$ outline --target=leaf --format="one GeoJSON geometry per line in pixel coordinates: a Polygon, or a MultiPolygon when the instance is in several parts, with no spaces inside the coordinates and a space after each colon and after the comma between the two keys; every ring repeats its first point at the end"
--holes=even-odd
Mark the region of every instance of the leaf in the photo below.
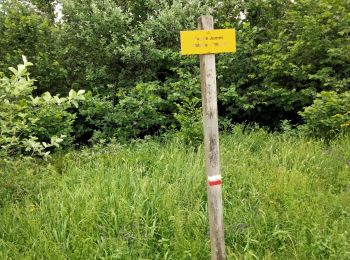
{"type": "Polygon", "coordinates": [[[85,90],[79,90],[77,93],[77,95],[83,95],[85,92],[85,90]]]}
{"type": "Polygon", "coordinates": [[[77,96],[77,92],[75,90],[71,89],[69,92],[69,96],[68,94],[69,98],[69,100],[70,100],[77,96]]]}
{"type": "Polygon", "coordinates": [[[77,101],[75,100],[70,101],[72,102],[72,104],[76,107],[74,108],[78,108],[78,106],[79,106],[77,101]]]}
{"type": "Polygon", "coordinates": [[[26,64],[28,62],[26,56],[22,55],[22,59],[24,64],[26,64]]]}
{"type": "Polygon", "coordinates": [[[49,92],[45,92],[42,96],[42,97],[44,100],[45,101],[48,103],[51,102],[52,98],[53,99],[50,93],[49,92]]]}
{"type": "Polygon", "coordinates": [[[12,67],[7,68],[15,75],[17,76],[18,75],[18,71],[14,68],[12,67]]]}
{"type": "Polygon", "coordinates": [[[40,104],[40,98],[38,97],[33,98],[31,95],[30,99],[31,97],[31,101],[33,105],[37,105],[40,104]]]}
{"type": "Polygon", "coordinates": [[[26,74],[26,69],[25,65],[21,64],[19,64],[18,67],[18,74],[22,76],[26,74]]]}

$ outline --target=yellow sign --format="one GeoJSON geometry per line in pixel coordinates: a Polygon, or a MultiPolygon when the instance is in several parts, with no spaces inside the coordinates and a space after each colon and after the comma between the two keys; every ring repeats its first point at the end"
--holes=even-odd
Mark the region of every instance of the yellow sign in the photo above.
{"type": "Polygon", "coordinates": [[[236,52],[236,35],[234,29],[219,29],[217,30],[206,30],[184,31],[180,31],[181,49],[181,55],[206,54],[220,53],[231,52],[236,52]]]}

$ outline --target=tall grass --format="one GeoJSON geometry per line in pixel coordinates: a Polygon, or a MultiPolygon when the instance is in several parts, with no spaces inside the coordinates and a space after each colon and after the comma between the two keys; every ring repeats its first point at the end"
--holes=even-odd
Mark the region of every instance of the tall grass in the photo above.
{"type": "MultiPolygon", "coordinates": [[[[36,165],[24,163],[3,167],[0,177],[0,259],[95,259],[210,259],[210,245],[206,201],[206,181],[203,163],[203,149],[190,148],[177,140],[162,142],[149,140],[131,144],[127,146],[113,145],[64,154],[53,159],[49,165],[36,165]]],[[[221,153],[225,215],[225,235],[228,258],[305,259],[350,259],[350,169],[346,162],[350,159],[350,139],[345,137],[326,145],[319,141],[305,139],[284,134],[269,134],[259,129],[244,134],[239,126],[232,133],[221,137],[221,153]]]]}

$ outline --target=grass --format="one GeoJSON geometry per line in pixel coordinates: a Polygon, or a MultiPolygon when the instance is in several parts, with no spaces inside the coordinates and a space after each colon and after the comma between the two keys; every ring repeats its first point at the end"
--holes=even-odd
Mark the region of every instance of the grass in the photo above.
{"type": "MultiPolygon", "coordinates": [[[[2,166],[0,178],[0,259],[210,259],[210,245],[206,201],[206,181],[203,163],[203,148],[193,149],[176,140],[161,142],[149,140],[131,144],[127,146],[117,145],[103,146],[56,156],[49,165],[26,162],[2,166]]],[[[232,133],[221,137],[221,156],[222,166],[226,248],[229,259],[350,259],[350,169],[346,161],[350,159],[350,138],[344,137],[328,145],[318,141],[280,134],[270,134],[258,129],[245,135],[238,126],[232,133]]]]}

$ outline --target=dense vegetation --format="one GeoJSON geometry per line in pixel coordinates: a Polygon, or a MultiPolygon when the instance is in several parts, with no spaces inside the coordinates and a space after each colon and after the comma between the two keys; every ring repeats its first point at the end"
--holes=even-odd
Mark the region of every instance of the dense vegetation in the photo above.
{"type": "Polygon", "coordinates": [[[180,56],[179,31],[194,29],[201,14],[213,14],[216,28],[237,28],[237,53],[217,55],[219,126],[223,134],[221,151],[225,213],[225,238],[228,259],[350,259],[350,152],[349,148],[350,114],[350,23],[349,0],[177,0],[57,0],[0,0],[0,259],[209,259],[210,253],[203,160],[201,110],[198,57],[180,56]],[[55,14],[56,4],[63,6],[63,17],[59,20],[55,14]]]}
{"type": "MultiPolygon", "coordinates": [[[[202,146],[197,150],[184,145],[178,138],[164,142],[148,140],[127,145],[110,144],[63,154],[45,165],[26,163],[1,166],[0,207],[0,259],[42,258],[70,259],[210,259],[210,247],[206,201],[206,190],[202,146]]],[[[225,213],[225,233],[227,250],[229,259],[257,258],[278,259],[348,259],[350,255],[350,191],[349,138],[338,139],[327,145],[320,141],[314,141],[286,134],[269,134],[262,130],[254,129],[242,134],[243,127],[236,127],[231,134],[222,137],[222,166],[225,213]]]]}
{"type": "Polygon", "coordinates": [[[53,95],[66,96],[70,90],[86,90],[88,94],[78,109],[68,109],[75,121],[66,120],[72,142],[78,144],[114,139],[125,140],[158,134],[181,129],[188,132],[199,132],[191,127],[198,122],[200,105],[198,59],[194,57],[181,57],[179,49],[179,31],[196,28],[196,20],[200,14],[209,13],[214,15],[216,28],[236,28],[238,37],[238,50],[236,54],[223,54],[217,56],[217,67],[219,94],[219,110],[222,128],[228,124],[255,122],[275,130],[280,128],[281,120],[289,120],[292,125],[306,123],[305,132],[319,137],[330,138],[339,132],[349,128],[349,106],[350,19],[347,0],[296,1],[284,0],[262,1],[213,1],[209,0],[181,1],[158,0],[136,1],[115,0],[99,1],[79,1],[65,0],[57,1],[63,5],[63,19],[55,22],[54,7],[47,1],[28,1],[6,0],[0,4],[0,71],[7,76],[7,68],[21,63],[21,56],[25,55],[34,65],[30,70],[32,78],[36,80],[33,95],[39,96],[48,91],[53,95]]]}

